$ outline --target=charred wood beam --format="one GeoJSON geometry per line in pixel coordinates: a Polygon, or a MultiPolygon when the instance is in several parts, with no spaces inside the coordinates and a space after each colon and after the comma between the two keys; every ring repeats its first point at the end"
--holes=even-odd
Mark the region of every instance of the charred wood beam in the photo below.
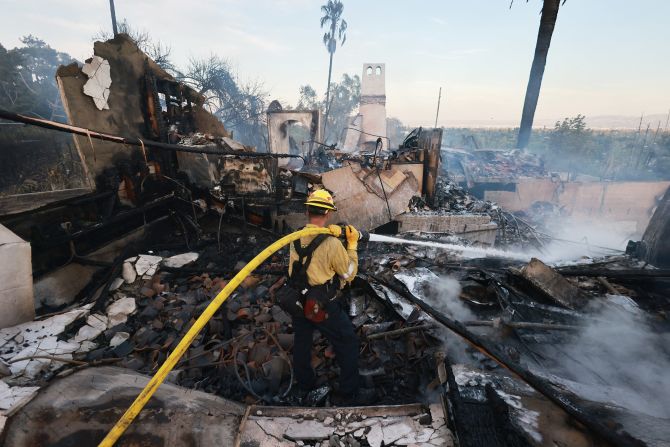
{"type": "Polygon", "coordinates": [[[571,331],[580,329],[579,326],[572,325],[554,324],[531,322],[506,322],[496,319],[494,320],[475,320],[463,322],[464,326],[474,327],[475,326],[498,327],[508,327],[516,329],[529,329],[548,330],[571,331]]]}
{"type": "Polygon", "coordinates": [[[572,402],[567,393],[560,393],[546,380],[536,375],[517,363],[511,360],[507,354],[497,347],[493,346],[478,335],[470,331],[461,323],[448,317],[408,291],[404,285],[393,278],[387,280],[375,275],[369,275],[370,278],[384,285],[413,303],[440,323],[464,339],[475,348],[517,376],[538,392],[543,395],[603,440],[616,446],[635,447],[645,446],[646,444],[635,438],[625,431],[616,428],[617,424],[612,421],[605,421],[597,419],[572,402]]]}
{"type": "Polygon", "coordinates": [[[415,331],[432,329],[435,326],[428,324],[414,326],[378,333],[372,334],[367,336],[367,339],[370,340],[401,335],[411,332],[415,331]]]}
{"type": "Polygon", "coordinates": [[[93,232],[107,228],[125,221],[129,218],[142,214],[147,211],[162,205],[167,205],[176,198],[173,193],[167,195],[151,201],[142,206],[123,212],[117,214],[105,221],[87,227],[63,237],[51,239],[40,245],[40,249],[50,248],[65,243],[79,239],[93,232]]]}
{"type": "Polygon", "coordinates": [[[248,152],[225,150],[220,149],[214,146],[208,146],[200,148],[164,143],[156,141],[140,139],[135,137],[127,137],[114,135],[48,120],[35,118],[0,109],[0,118],[53,130],[79,135],[101,140],[141,147],[143,146],[158,149],[179,152],[200,153],[227,156],[259,158],[299,158],[305,161],[301,155],[291,154],[281,154],[248,152]]]}

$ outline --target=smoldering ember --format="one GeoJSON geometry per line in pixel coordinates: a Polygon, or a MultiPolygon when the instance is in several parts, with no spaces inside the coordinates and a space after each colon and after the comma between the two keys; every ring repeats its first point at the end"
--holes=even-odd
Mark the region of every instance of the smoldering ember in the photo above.
{"type": "MultiPolygon", "coordinates": [[[[0,49],[0,445],[11,446],[487,446],[670,446],[670,134],[667,123],[640,120],[629,129],[589,130],[589,117],[567,118],[549,130],[533,123],[541,86],[551,38],[571,31],[562,14],[576,2],[552,0],[506,4],[511,13],[543,4],[520,128],[447,126],[440,115],[457,116],[450,86],[436,91],[427,126],[409,126],[388,115],[399,94],[399,67],[379,61],[374,50],[358,62],[359,72],[330,80],[332,69],[356,39],[372,39],[369,29],[357,31],[353,3],[329,0],[319,10],[329,62],[328,86],[322,101],[310,85],[302,86],[297,106],[271,97],[262,84],[242,83],[227,60],[214,55],[179,69],[169,47],[124,20],[118,20],[111,0],[113,33],[100,32],[83,63],[30,35],[14,50],[0,49]]],[[[433,62],[414,56],[410,71],[427,72],[433,62]]],[[[415,91],[403,100],[411,102],[426,92],[415,91]]],[[[170,33],[177,42],[187,30],[170,33]]]]}

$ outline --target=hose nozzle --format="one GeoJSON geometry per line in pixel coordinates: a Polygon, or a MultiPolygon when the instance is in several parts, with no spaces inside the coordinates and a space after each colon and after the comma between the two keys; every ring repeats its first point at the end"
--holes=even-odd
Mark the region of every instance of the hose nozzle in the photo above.
{"type": "MultiPolygon", "coordinates": [[[[356,228],[357,232],[358,230],[359,236],[359,242],[364,243],[364,244],[370,241],[370,234],[368,231],[356,228]]],[[[340,237],[344,239],[346,232],[346,225],[344,224],[338,224],[341,228],[342,232],[340,237]]]]}

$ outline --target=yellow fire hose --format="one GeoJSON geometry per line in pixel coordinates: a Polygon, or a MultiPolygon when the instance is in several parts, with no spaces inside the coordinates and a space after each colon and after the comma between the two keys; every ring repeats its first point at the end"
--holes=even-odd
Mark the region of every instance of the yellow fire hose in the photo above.
{"type": "Polygon", "coordinates": [[[119,438],[125,431],[163,382],[168,374],[172,370],[191,344],[195,338],[227,298],[241,283],[252,272],[262,263],[281,248],[302,237],[320,234],[332,234],[327,228],[306,228],[283,237],[267,247],[238,272],[224,288],[212,301],[196,321],[153,377],[99,445],[99,447],[112,447],[119,438]]]}

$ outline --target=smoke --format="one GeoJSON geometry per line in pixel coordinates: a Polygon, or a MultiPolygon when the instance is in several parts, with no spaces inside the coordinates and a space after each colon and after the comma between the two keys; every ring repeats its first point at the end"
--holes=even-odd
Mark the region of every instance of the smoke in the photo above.
{"type": "Polygon", "coordinates": [[[593,322],[584,327],[573,341],[558,350],[563,353],[561,367],[564,371],[560,375],[570,377],[573,382],[564,383],[583,399],[613,402],[622,407],[656,417],[669,418],[670,414],[670,343],[670,333],[654,331],[643,313],[630,298],[616,295],[608,295],[607,300],[595,306],[592,310],[593,322]]]}
{"type": "Polygon", "coordinates": [[[449,276],[441,276],[428,284],[428,289],[426,295],[429,299],[429,304],[441,312],[454,319],[461,321],[475,319],[473,314],[466,306],[460,298],[461,290],[461,286],[458,280],[449,276]]]}
{"type": "Polygon", "coordinates": [[[640,238],[636,228],[636,221],[621,221],[617,222],[594,219],[583,219],[567,217],[552,217],[550,221],[545,223],[548,233],[555,239],[540,252],[533,255],[548,263],[565,263],[578,260],[585,257],[593,258],[624,253],[628,240],[640,238]]]}
{"type": "MultiPolygon", "coordinates": [[[[461,322],[476,319],[474,314],[460,297],[461,291],[461,286],[458,280],[449,276],[442,276],[435,279],[427,285],[425,296],[426,301],[433,307],[453,319],[461,322]]],[[[468,351],[469,346],[467,342],[460,337],[439,324],[438,329],[443,345],[442,351],[446,352],[451,362],[468,364],[472,362],[472,358],[468,351]]]]}

